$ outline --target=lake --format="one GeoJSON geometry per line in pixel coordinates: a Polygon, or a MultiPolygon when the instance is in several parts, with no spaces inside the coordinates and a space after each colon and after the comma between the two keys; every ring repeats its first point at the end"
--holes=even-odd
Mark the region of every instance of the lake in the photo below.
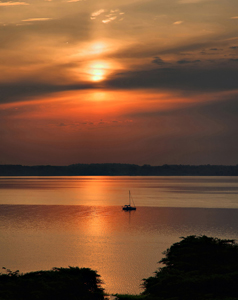
{"type": "Polygon", "coordinates": [[[158,262],[163,256],[162,252],[175,242],[180,241],[180,237],[193,234],[198,235],[205,235],[222,238],[230,238],[238,240],[238,177],[122,177],[92,176],[90,177],[0,177],[0,267],[4,267],[22,272],[51,269],[53,267],[66,267],[70,266],[89,267],[98,271],[104,282],[103,287],[110,293],[138,293],[142,291],[140,287],[142,279],[153,275],[154,271],[159,267],[158,262]],[[128,193],[130,189],[137,207],[137,211],[127,212],[122,210],[122,206],[128,203],[128,193]]]}

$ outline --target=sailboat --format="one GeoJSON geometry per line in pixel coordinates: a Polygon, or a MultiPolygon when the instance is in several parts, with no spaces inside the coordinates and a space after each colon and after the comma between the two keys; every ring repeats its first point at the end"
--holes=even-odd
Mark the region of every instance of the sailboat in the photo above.
{"type": "Polygon", "coordinates": [[[129,204],[128,205],[124,205],[122,209],[126,211],[136,210],[136,209],[132,196],[130,192],[130,189],[129,192],[129,204]],[[131,206],[131,202],[133,205],[134,206],[131,206]]]}

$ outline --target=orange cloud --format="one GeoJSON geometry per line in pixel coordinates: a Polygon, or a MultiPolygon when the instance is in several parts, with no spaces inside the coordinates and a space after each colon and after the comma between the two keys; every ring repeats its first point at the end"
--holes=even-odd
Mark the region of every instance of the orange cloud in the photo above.
{"type": "Polygon", "coordinates": [[[23,22],[27,22],[42,21],[47,21],[53,19],[51,18],[28,18],[30,19],[25,19],[21,21],[23,22]]]}
{"type": "Polygon", "coordinates": [[[183,21],[177,21],[173,23],[175,25],[179,25],[183,23],[183,21]]]}
{"type": "Polygon", "coordinates": [[[14,2],[10,1],[8,2],[0,2],[0,6],[10,6],[25,5],[29,5],[29,3],[23,2],[14,2]]]}

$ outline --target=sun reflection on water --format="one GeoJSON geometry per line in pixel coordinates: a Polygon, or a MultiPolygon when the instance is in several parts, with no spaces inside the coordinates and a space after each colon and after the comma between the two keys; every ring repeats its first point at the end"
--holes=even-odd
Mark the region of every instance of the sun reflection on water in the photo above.
{"type": "MultiPolygon", "coordinates": [[[[141,292],[139,287],[142,279],[151,276],[158,266],[157,262],[162,258],[162,251],[166,250],[172,243],[179,241],[179,237],[191,234],[204,234],[222,237],[237,238],[238,227],[237,216],[237,210],[212,209],[140,207],[133,213],[129,214],[125,212],[118,206],[105,207],[66,205],[2,205],[0,212],[0,226],[1,230],[0,243],[1,257],[0,261],[1,265],[13,269],[18,269],[22,272],[44,269],[50,269],[54,267],[65,267],[70,266],[89,267],[97,271],[102,277],[107,292],[116,293],[137,293],[141,292]]],[[[95,189],[95,194],[101,189],[95,189]]],[[[100,180],[97,181],[100,187],[100,180]]]]}

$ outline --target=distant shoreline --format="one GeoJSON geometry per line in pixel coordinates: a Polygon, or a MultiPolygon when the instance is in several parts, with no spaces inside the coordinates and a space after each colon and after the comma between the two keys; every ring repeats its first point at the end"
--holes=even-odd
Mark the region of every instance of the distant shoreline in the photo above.
{"type": "Polygon", "coordinates": [[[238,165],[233,166],[217,165],[169,165],[155,166],[145,165],[141,166],[133,164],[107,163],[103,164],[75,164],[67,166],[60,166],[42,165],[34,166],[12,165],[0,165],[0,176],[238,176],[238,165]]]}

